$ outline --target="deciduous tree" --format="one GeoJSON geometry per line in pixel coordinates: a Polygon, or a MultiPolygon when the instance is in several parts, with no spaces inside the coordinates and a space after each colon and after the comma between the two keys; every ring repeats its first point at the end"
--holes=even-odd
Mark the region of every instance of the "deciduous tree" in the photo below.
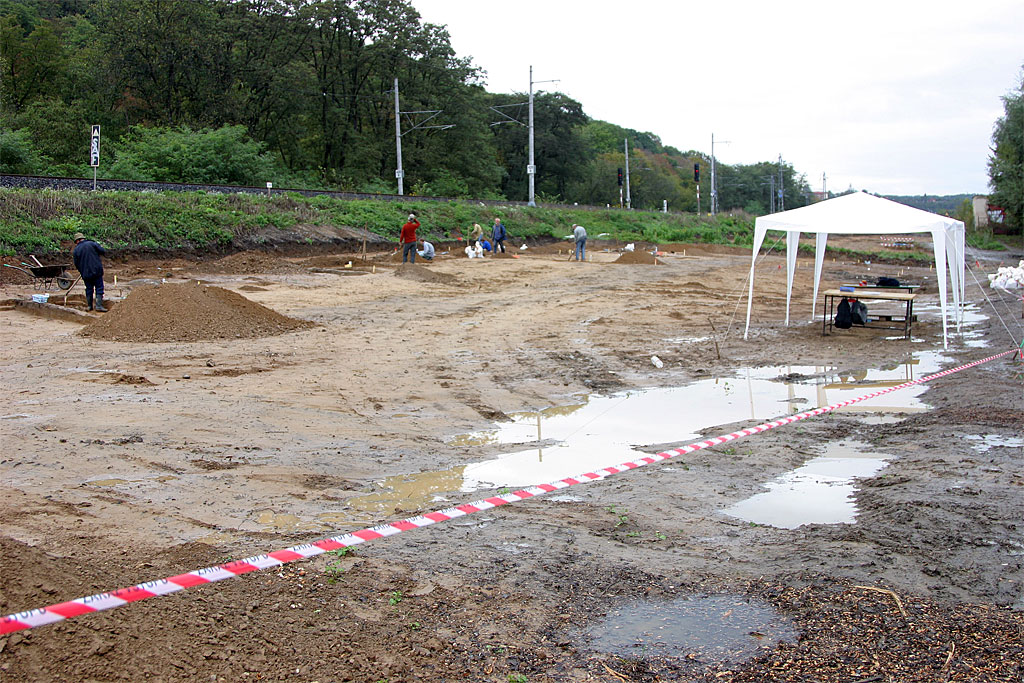
{"type": "Polygon", "coordinates": [[[1003,97],[1005,114],[996,121],[992,137],[992,146],[989,161],[989,180],[992,191],[989,198],[990,203],[1001,207],[1005,210],[1007,225],[1018,232],[1024,229],[1024,75],[1016,90],[1003,97]]]}

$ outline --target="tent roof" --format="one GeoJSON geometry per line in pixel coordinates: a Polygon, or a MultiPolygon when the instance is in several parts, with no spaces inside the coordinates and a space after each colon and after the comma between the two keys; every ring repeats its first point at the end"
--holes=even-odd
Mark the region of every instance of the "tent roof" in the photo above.
{"type": "Polygon", "coordinates": [[[962,222],[862,192],[857,192],[822,201],[811,205],[756,218],[755,231],[776,230],[844,234],[897,234],[911,232],[928,232],[938,229],[950,229],[959,224],[962,230],[962,222]]]}

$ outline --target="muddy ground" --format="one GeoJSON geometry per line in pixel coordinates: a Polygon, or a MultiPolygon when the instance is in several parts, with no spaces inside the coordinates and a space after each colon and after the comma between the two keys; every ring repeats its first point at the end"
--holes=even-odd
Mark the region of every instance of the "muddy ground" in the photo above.
{"type": "MultiPolygon", "coordinates": [[[[1024,674],[1024,454],[1024,366],[1005,357],[928,383],[924,411],[892,413],[835,412],[567,490],[357,546],[351,553],[328,555],[0,638],[0,680],[433,681],[1021,681],[1024,674]],[[791,529],[745,521],[722,512],[840,442],[889,459],[883,470],[858,482],[854,523],[807,524],[791,529]],[[696,623],[678,628],[663,619],[697,603],[710,607],[696,623]],[[638,628],[640,607],[667,616],[638,628]],[[736,626],[739,640],[715,636],[722,625],[736,626]],[[605,634],[624,632],[626,645],[609,646],[605,634]]],[[[742,337],[748,255],[744,250],[680,245],[664,248],[658,264],[618,263],[617,245],[594,245],[591,263],[570,262],[563,244],[478,261],[444,254],[435,263],[400,269],[391,254],[335,254],[289,259],[254,253],[199,263],[182,260],[112,262],[106,288],[115,309],[131,290],[146,283],[204,281],[316,326],[277,336],[182,342],[111,342],[79,335],[82,325],[33,315],[17,307],[0,310],[3,392],[0,396],[0,613],[8,614],[184,572],[486,497],[496,489],[462,490],[464,467],[524,448],[461,435],[490,434],[517,414],[588,402],[628,390],[678,386],[711,378],[736,382],[749,367],[794,366],[789,381],[808,383],[841,376],[848,383],[879,367],[914,366],[920,355],[943,349],[934,273],[927,268],[827,260],[823,282],[830,286],[888,275],[923,284],[911,342],[890,331],[855,329],[822,336],[820,318],[809,324],[811,262],[799,260],[791,327],[783,327],[785,277],[780,254],[770,254],[759,263],[750,339],[742,337]]],[[[967,337],[952,336],[941,367],[953,367],[1009,349],[1021,336],[1020,301],[982,288],[968,275],[967,298],[979,314],[967,337]]],[[[0,299],[26,298],[32,283],[7,281],[0,299]]],[[[704,426],[703,436],[716,436],[764,419],[704,426]]],[[[648,453],[691,442],[681,433],[679,442],[635,443],[648,453]]],[[[164,316],[189,317],[189,307],[170,301],[164,316]]],[[[977,263],[978,278],[1013,256],[977,263]]],[[[778,415],[814,406],[779,402],[778,415]]]]}

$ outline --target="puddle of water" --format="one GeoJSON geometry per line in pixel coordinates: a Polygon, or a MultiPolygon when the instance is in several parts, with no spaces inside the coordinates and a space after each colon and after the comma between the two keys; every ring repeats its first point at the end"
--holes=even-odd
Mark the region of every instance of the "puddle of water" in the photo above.
{"type": "MultiPolygon", "coordinates": [[[[333,525],[359,517],[425,509],[452,493],[470,493],[484,489],[527,487],[638,459],[638,447],[650,444],[689,443],[707,430],[746,419],[765,420],[834,403],[884,387],[893,386],[938,370],[943,357],[936,352],[921,352],[905,362],[854,373],[841,373],[833,368],[805,366],[775,366],[745,371],[743,377],[711,378],[680,387],[625,392],[608,396],[578,396],[574,402],[537,411],[513,414],[510,421],[495,424],[493,428],[456,436],[449,443],[463,447],[500,446],[511,450],[492,459],[472,463],[449,470],[391,477],[379,483],[380,491],[346,500],[349,510],[328,512],[319,516],[320,521],[333,525]],[[778,380],[782,376],[796,379],[787,383],[778,380]]],[[[918,398],[927,388],[919,385],[841,409],[874,415],[925,411],[927,407],[918,398]]]]}
{"type": "Polygon", "coordinates": [[[234,535],[226,532],[213,532],[195,539],[195,542],[210,545],[220,545],[234,540],[234,535]]]}
{"type": "Polygon", "coordinates": [[[905,417],[893,414],[874,414],[872,415],[865,415],[858,418],[860,422],[871,425],[892,424],[903,421],[905,417]]]}
{"type": "Polygon", "coordinates": [[[828,443],[824,454],[766,484],[767,492],[755,495],[724,510],[725,514],[750,522],[788,529],[793,529],[805,524],[824,524],[853,523],[857,513],[854,497],[855,479],[873,476],[886,466],[888,456],[862,452],[868,448],[867,444],[851,441],[828,443]]]}
{"type": "Polygon", "coordinates": [[[1020,437],[1012,437],[997,435],[971,435],[964,435],[964,438],[971,442],[972,447],[975,451],[982,452],[988,452],[992,447],[1024,448],[1024,438],[1020,437]]]}
{"type": "MultiPolygon", "coordinates": [[[[969,304],[963,307],[962,317],[963,321],[959,334],[954,323],[950,328],[951,339],[959,339],[966,346],[972,348],[986,348],[991,345],[988,339],[984,338],[981,331],[970,329],[979,323],[987,320],[988,316],[978,310],[976,305],[969,304]]],[[[938,318],[942,312],[939,304],[924,304],[915,306],[915,313],[933,314],[938,318]]],[[[950,300],[950,311],[952,311],[952,304],[950,300]]]]}
{"type": "MultiPolygon", "coordinates": [[[[883,338],[887,341],[908,341],[902,336],[890,336],[883,338]]],[[[925,343],[927,340],[923,338],[910,337],[909,342],[912,343],[925,343]]]]}
{"type": "MultiPolygon", "coordinates": [[[[702,431],[746,419],[764,420],[835,403],[879,389],[894,386],[939,370],[942,355],[925,351],[904,363],[846,374],[828,368],[805,366],[781,366],[755,369],[739,378],[707,379],[682,387],[645,390],[605,396],[590,396],[583,402],[544,411],[511,415],[512,421],[497,424],[494,429],[458,436],[454,442],[466,445],[517,445],[536,444],[532,448],[510,452],[491,460],[466,465],[461,491],[470,492],[490,487],[519,487],[543,483],[636,459],[638,445],[674,443],[696,440],[702,431]],[[773,380],[792,375],[805,381],[786,383],[773,380]]],[[[922,412],[928,409],[919,397],[928,387],[918,385],[839,409],[843,412],[875,414],[922,412]]]]}
{"type": "Polygon", "coordinates": [[[592,648],[601,652],[624,657],[688,657],[705,664],[726,663],[733,664],[749,660],[761,652],[772,649],[781,642],[796,643],[798,631],[795,625],[766,603],[739,596],[718,595],[716,596],[683,598],[667,603],[639,602],[611,610],[607,616],[588,631],[592,648]]]}
{"type": "Polygon", "coordinates": [[[288,513],[277,513],[272,510],[268,509],[255,512],[257,524],[262,525],[265,529],[286,532],[302,530],[312,530],[321,528],[317,524],[303,521],[299,516],[288,513]]]}
{"type": "Polygon", "coordinates": [[[681,345],[705,342],[714,339],[710,336],[702,336],[698,337],[676,337],[663,339],[667,343],[681,345]]]}
{"type": "MultiPolygon", "coordinates": [[[[350,497],[346,502],[348,506],[361,512],[390,515],[400,511],[408,512],[421,509],[439,500],[441,494],[458,490],[462,482],[464,465],[449,470],[425,472],[408,475],[400,475],[389,477],[380,482],[381,491],[361,496],[350,497]]],[[[326,518],[333,513],[326,513],[318,518],[328,522],[335,522],[340,520],[326,518]]]]}

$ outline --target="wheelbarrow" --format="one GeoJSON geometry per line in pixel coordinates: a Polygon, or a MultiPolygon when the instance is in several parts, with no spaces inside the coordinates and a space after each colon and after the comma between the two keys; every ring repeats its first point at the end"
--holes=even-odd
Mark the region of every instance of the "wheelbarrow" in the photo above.
{"type": "Polygon", "coordinates": [[[69,290],[77,279],[69,273],[70,264],[32,266],[28,264],[22,263],[23,267],[7,264],[2,264],[6,267],[12,268],[33,277],[33,284],[36,289],[50,289],[55,285],[62,290],[69,290]]]}

